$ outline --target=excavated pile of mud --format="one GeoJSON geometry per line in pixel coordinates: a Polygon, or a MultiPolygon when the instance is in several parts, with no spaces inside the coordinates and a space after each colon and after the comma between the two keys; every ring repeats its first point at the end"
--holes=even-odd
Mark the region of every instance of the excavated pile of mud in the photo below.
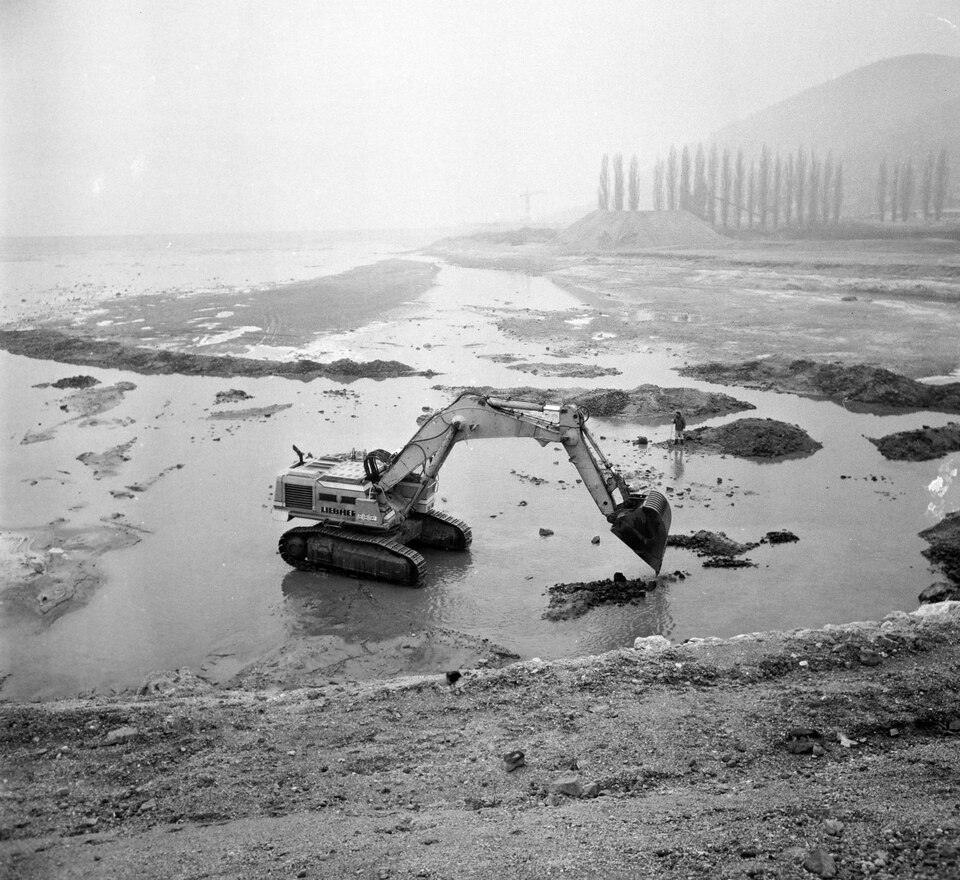
{"type": "MultiPolygon", "coordinates": [[[[620,573],[612,578],[593,581],[556,584],[548,589],[548,608],[542,615],[544,619],[555,621],[574,619],[582,616],[595,607],[603,605],[615,605],[620,606],[642,602],[648,593],[658,587],[658,579],[627,579],[620,573]]],[[[685,577],[681,572],[660,577],[660,581],[676,580],[685,577]]]]}
{"type": "Polygon", "coordinates": [[[943,427],[933,427],[925,426],[917,430],[900,432],[879,438],[868,438],[886,459],[901,461],[925,461],[941,457],[951,452],[960,451],[960,425],[952,422],[943,427]]]}
{"type": "Polygon", "coordinates": [[[475,393],[503,399],[520,399],[543,404],[573,403],[599,418],[615,418],[627,420],[644,418],[669,419],[679,409],[689,418],[708,418],[753,409],[753,405],[721,393],[702,391],[690,388],[664,388],[649,384],[626,390],[605,388],[601,389],[568,388],[560,389],[547,389],[524,386],[511,388],[435,386],[435,390],[443,390],[458,394],[469,391],[475,393]]]}
{"type": "Polygon", "coordinates": [[[772,419],[745,418],[717,427],[704,427],[686,432],[686,446],[699,450],[706,450],[739,457],[754,458],[779,458],[788,456],[809,455],[822,448],[822,444],[814,440],[800,427],[772,419]]]}
{"type": "Polygon", "coordinates": [[[780,358],[770,358],[733,364],[710,363],[686,367],[678,371],[683,375],[719,384],[743,386],[829,399],[839,404],[852,403],[869,410],[905,410],[925,409],[950,413],[960,413],[960,383],[928,385],[881,368],[862,364],[846,365],[780,358]]]}
{"type": "Polygon", "coordinates": [[[346,381],[364,378],[382,379],[416,375],[435,376],[433,372],[415,372],[412,367],[397,361],[377,360],[362,363],[343,358],[326,364],[306,359],[285,362],[230,356],[214,356],[147,348],[83,336],[77,336],[50,329],[25,330],[0,330],[0,348],[17,355],[69,364],[126,370],[142,374],[169,374],[229,377],[255,377],[278,376],[306,381],[318,378],[346,381]]]}
{"type": "Polygon", "coordinates": [[[624,252],[663,247],[721,247],[728,242],[707,223],[691,213],[683,210],[663,211],[612,211],[596,210],[567,228],[558,235],[557,242],[567,252],[624,252]]]}
{"type": "Polygon", "coordinates": [[[960,510],[948,514],[937,524],[919,533],[921,537],[930,543],[930,547],[923,551],[923,555],[934,564],[939,566],[944,574],[956,587],[960,589],[960,510]]]}

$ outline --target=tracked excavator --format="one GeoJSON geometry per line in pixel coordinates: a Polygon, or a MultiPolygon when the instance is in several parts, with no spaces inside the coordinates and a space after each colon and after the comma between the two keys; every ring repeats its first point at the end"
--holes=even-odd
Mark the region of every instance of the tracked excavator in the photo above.
{"type": "Polygon", "coordinates": [[[656,572],[660,570],[671,521],[671,510],[667,498],[658,491],[634,492],[606,458],[587,429],[588,411],[573,404],[547,405],[524,401],[502,399],[466,392],[445,408],[431,414],[407,443],[395,454],[378,448],[355,460],[305,455],[294,445],[298,460],[276,477],[274,511],[279,518],[312,520],[313,524],[292,528],[279,539],[279,553],[287,563],[299,569],[328,571],[377,579],[413,586],[422,581],[426,568],[424,558],[411,545],[461,552],[471,545],[472,531],[466,523],[435,508],[439,472],[456,443],[467,439],[529,437],[543,445],[561,443],[612,532],[656,572]]]}

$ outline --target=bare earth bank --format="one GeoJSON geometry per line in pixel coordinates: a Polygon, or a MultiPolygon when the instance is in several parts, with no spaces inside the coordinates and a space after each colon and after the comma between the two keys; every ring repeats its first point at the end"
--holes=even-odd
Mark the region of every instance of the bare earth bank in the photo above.
{"type": "Polygon", "coordinates": [[[664,646],[654,637],[637,647],[578,661],[531,661],[501,669],[360,685],[329,685],[294,691],[216,691],[186,673],[158,677],[136,697],[0,707],[4,759],[0,855],[5,877],[164,878],[175,876],[456,878],[573,876],[582,877],[949,877],[960,871],[960,824],[954,768],[960,755],[958,686],[960,603],[940,603],[882,622],[664,646]]]}

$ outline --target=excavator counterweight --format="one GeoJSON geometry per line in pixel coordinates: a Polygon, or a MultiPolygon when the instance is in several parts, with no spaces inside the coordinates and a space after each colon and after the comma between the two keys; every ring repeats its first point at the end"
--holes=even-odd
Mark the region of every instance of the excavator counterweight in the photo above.
{"type": "Polygon", "coordinates": [[[284,532],[279,541],[279,553],[288,564],[304,569],[325,570],[413,585],[423,580],[425,560],[413,547],[420,545],[453,551],[466,551],[472,540],[471,528],[458,519],[434,508],[439,471],[457,441],[498,437],[530,437],[543,445],[561,443],[614,534],[659,574],[671,522],[670,502],[659,491],[634,492],[606,458],[585,426],[589,413],[573,404],[545,405],[525,401],[503,400],[467,392],[447,407],[430,415],[404,447],[394,454],[379,449],[353,460],[305,455],[294,445],[299,460],[277,476],[273,511],[286,519],[302,518],[314,523],[284,532]]]}

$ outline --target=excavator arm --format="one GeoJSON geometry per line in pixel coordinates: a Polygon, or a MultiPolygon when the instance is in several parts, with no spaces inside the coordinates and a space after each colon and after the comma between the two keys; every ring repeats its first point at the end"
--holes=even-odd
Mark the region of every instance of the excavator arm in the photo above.
{"type": "Polygon", "coordinates": [[[544,445],[557,442],[562,445],[598,508],[611,525],[611,531],[656,571],[660,570],[671,519],[670,505],[664,495],[653,490],[644,494],[634,493],[604,455],[586,427],[587,412],[573,404],[547,405],[488,397],[468,392],[459,396],[451,405],[431,415],[401,450],[392,457],[380,450],[366,456],[365,473],[376,488],[380,502],[403,518],[433,482],[456,443],[469,439],[529,437],[544,445]],[[399,494],[393,491],[403,480],[409,485],[411,475],[419,478],[419,492],[399,494]]]}

